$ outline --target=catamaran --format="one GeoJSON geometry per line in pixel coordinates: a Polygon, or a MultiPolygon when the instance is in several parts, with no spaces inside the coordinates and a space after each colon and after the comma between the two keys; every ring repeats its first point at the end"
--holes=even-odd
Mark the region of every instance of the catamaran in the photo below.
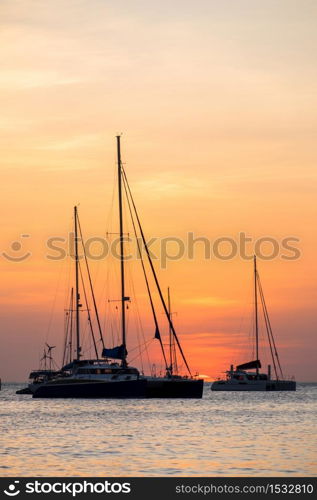
{"type": "Polygon", "coordinates": [[[75,305],[71,295],[71,303],[69,311],[75,311],[76,349],[76,356],[68,358],[68,362],[64,365],[66,345],[69,349],[68,353],[72,353],[72,333],[65,341],[63,363],[62,369],[55,373],[33,373],[33,379],[29,386],[34,398],[96,397],[111,398],[201,398],[203,391],[203,380],[192,374],[175,330],[171,314],[162,292],[143,231],[138,213],[121,159],[121,149],[120,136],[117,137],[118,196],[120,247],[119,251],[120,267],[120,280],[121,296],[120,300],[121,318],[121,344],[110,348],[105,346],[91,278],[85,248],[82,244],[85,263],[96,320],[103,349],[101,357],[98,356],[98,351],[89,310],[87,298],[78,251],[78,232],[82,243],[83,239],[77,207],[74,207],[75,261],[75,305]],[[127,360],[127,345],[126,304],[131,300],[126,293],[123,206],[123,198],[124,194],[129,209],[150,304],[155,328],[154,338],[159,341],[165,365],[165,374],[160,376],[141,374],[137,368],[129,366],[127,360]],[[170,357],[168,361],[160,330],[148,277],[140,245],[140,238],[143,243],[150,268],[167,322],[169,330],[170,346],[170,357]],[[82,305],[81,300],[80,282],[82,285],[95,352],[95,359],[82,359],[80,313],[82,305]],[[176,346],[189,374],[180,376],[177,368],[176,357],[176,346]]]}
{"type": "MultiPolygon", "coordinates": [[[[75,319],[76,341],[76,356],[66,364],[62,368],[56,375],[38,384],[33,384],[33,398],[132,398],[145,397],[146,391],[146,381],[141,377],[137,368],[128,366],[127,359],[125,321],[125,299],[124,286],[122,290],[122,344],[112,349],[106,349],[104,342],[87,258],[83,244],[83,250],[96,317],[103,349],[103,358],[98,357],[97,346],[88,305],[87,295],[83,280],[83,275],[79,261],[78,242],[78,228],[83,242],[77,207],[75,205],[74,210],[75,276],[75,319]],[[81,302],[80,281],[83,288],[88,315],[88,321],[90,326],[96,357],[95,359],[82,359],[80,312],[82,306],[81,302]],[[121,359],[121,363],[111,361],[107,358],[114,358],[121,359]]],[[[121,278],[123,275],[123,256],[121,262],[121,278]]],[[[123,237],[123,229],[120,223],[121,242],[123,237]]],[[[120,204],[120,222],[122,215],[122,208],[120,204]]],[[[68,342],[66,338],[65,347],[68,342]]],[[[69,344],[72,345],[72,339],[69,344]]]]}
{"type": "Polygon", "coordinates": [[[256,359],[239,365],[234,369],[233,364],[226,373],[226,378],[217,380],[210,386],[212,391],[296,391],[296,384],[295,380],[288,380],[284,378],[270,321],[259,275],[257,268],[256,256],[254,256],[254,285],[255,319],[255,345],[256,359]],[[258,303],[258,295],[259,293],[262,306],[269,347],[273,365],[274,373],[272,377],[271,369],[271,365],[268,365],[267,373],[260,372],[261,366],[261,362],[259,358],[259,326],[258,303]]]}

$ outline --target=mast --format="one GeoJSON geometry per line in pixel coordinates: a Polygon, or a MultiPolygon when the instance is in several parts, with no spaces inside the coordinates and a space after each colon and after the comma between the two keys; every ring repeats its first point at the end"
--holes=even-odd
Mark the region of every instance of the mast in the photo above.
{"type": "MultiPolygon", "coordinates": [[[[170,365],[170,372],[172,375],[173,369],[172,348],[173,347],[172,342],[172,332],[170,324],[170,321],[169,323],[169,347],[170,365]]],[[[171,318],[171,306],[170,293],[170,289],[168,286],[168,313],[170,320],[171,318]]]]}
{"type": "Polygon", "coordinates": [[[73,298],[74,293],[73,286],[71,289],[70,314],[70,322],[69,341],[69,362],[71,362],[72,358],[72,347],[73,329],[73,318],[74,306],[73,301],[74,303],[74,296],[73,298]]]}
{"type": "MultiPolygon", "coordinates": [[[[255,330],[256,350],[256,360],[260,359],[259,358],[259,352],[258,325],[258,309],[257,288],[257,270],[256,259],[256,255],[254,255],[254,289],[255,309],[255,330]]],[[[259,370],[258,365],[256,368],[256,373],[258,379],[259,370]]]]}
{"type": "Polygon", "coordinates": [[[119,220],[120,242],[120,260],[121,282],[121,317],[122,339],[123,350],[122,365],[126,367],[126,331],[125,308],[125,285],[124,262],[124,252],[123,229],[122,199],[122,176],[121,159],[121,155],[120,136],[117,136],[117,152],[118,174],[118,186],[119,208],[119,220]]]}
{"type": "Polygon", "coordinates": [[[74,208],[74,224],[75,246],[75,310],[76,316],[75,314],[76,320],[76,360],[80,361],[80,353],[81,349],[80,344],[80,328],[79,311],[80,305],[79,282],[79,267],[78,246],[77,223],[77,205],[74,208]]]}

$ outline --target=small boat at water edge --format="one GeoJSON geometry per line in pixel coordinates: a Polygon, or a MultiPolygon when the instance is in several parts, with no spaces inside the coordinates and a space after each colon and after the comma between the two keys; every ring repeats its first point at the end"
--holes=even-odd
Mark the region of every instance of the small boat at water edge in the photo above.
{"type": "Polygon", "coordinates": [[[140,374],[136,368],[124,367],[117,363],[109,363],[102,359],[98,360],[75,360],[71,363],[63,367],[63,371],[57,376],[43,384],[39,386],[33,394],[33,398],[144,398],[146,393],[146,381],[140,378],[140,374]]]}
{"type": "MultiPolygon", "coordinates": [[[[224,380],[218,380],[213,383],[211,387],[211,391],[296,391],[296,382],[293,380],[271,379],[271,366],[268,364],[268,373],[257,373],[245,371],[252,368],[251,364],[252,362],[236,366],[235,370],[233,366],[226,373],[228,377],[224,380]]],[[[260,361],[257,368],[261,367],[260,361]]]]}
{"type": "Polygon", "coordinates": [[[262,287],[257,267],[256,256],[254,256],[254,278],[255,310],[255,336],[256,360],[241,364],[234,369],[233,364],[226,373],[226,379],[216,380],[211,386],[212,391],[296,391],[296,380],[285,380],[283,374],[276,346],[266,305],[262,287]],[[258,291],[260,296],[270,351],[274,370],[275,378],[271,378],[271,365],[268,365],[267,373],[260,373],[261,365],[259,357],[259,336],[258,313],[258,291]],[[247,370],[256,370],[251,372],[247,370]]]}
{"type": "Polygon", "coordinates": [[[39,362],[40,367],[36,370],[33,370],[29,375],[29,381],[28,386],[22,389],[16,391],[16,394],[21,395],[33,394],[38,387],[45,382],[51,379],[60,373],[52,356],[52,351],[56,346],[51,346],[46,343],[43,352],[43,356],[39,362]]]}

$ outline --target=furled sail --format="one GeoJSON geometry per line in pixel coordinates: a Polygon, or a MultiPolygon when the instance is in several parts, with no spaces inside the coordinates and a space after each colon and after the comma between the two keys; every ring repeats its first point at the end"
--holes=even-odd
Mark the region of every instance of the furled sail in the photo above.
{"type": "Polygon", "coordinates": [[[252,369],[261,368],[261,364],[260,360],[253,360],[255,361],[248,362],[237,366],[236,369],[239,370],[243,370],[252,369]]]}
{"type": "Polygon", "coordinates": [[[104,348],[102,352],[102,356],[105,357],[115,359],[124,359],[127,355],[128,353],[123,344],[121,345],[113,348],[107,349],[109,348],[104,348]]]}

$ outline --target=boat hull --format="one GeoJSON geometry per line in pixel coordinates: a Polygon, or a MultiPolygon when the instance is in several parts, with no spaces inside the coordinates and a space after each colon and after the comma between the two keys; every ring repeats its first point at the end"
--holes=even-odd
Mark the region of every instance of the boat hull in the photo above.
{"type": "Polygon", "coordinates": [[[261,391],[265,392],[276,391],[296,391],[296,382],[291,380],[287,381],[282,381],[271,380],[267,381],[257,381],[253,383],[245,383],[241,382],[239,383],[235,383],[224,381],[218,381],[214,382],[211,386],[211,391],[261,391]]]}
{"type": "Polygon", "coordinates": [[[203,380],[181,379],[157,378],[153,377],[147,379],[146,394],[146,398],[183,398],[181,399],[190,398],[202,398],[203,392],[203,380]]]}
{"type": "Polygon", "coordinates": [[[33,398],[109,398],[113,399],[132,398],[144,398],[146,395],[146,381],[141,379],[136,380],[124,381],[87,381],[83,380],[71,381],[66,381],[50,382],[40,385],[33,394],[33,398]]]}
{"type": "Polygon", "coordinates": [[[21,395],[21,394],[23,395],[27,395],[25,394],[29,395],[33,393],[31,389],[28,387],[21,389],[16,391],[16,394],[21,395]]]}

